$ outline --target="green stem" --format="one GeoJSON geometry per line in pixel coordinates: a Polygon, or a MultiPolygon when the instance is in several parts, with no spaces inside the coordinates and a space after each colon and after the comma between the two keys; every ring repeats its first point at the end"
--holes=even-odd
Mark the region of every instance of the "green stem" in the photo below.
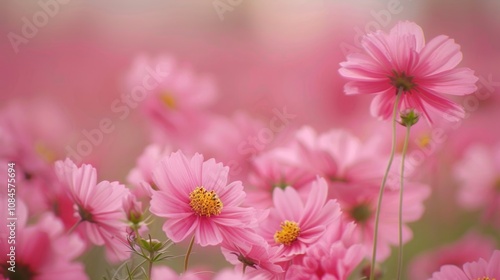
{"type": "Polygon", "coordinates": [[[145,258],[143,261],[138,264],[134,269],[133,267],[133,270],[129,272],[129,278],[132,279],[132,277],[140,267],[142,267],[143,264],[147,262],[147,261],[145,258]]]}
{"type": "MultiPolygon", "coordinates": [[[[134,241],[138,244],[140,244],[140,241],[141,237],[138,230],[138,227],[134,227],[135,240],[134,241]]],[[[145,254],[144,249],[143,250],[142,245],[139,245],[140,251],[141,249],[141,253],[144,257],[145,254]]]]}
{"type": "Polygon", "coordinates": [[[402,268],[403,264],[403,231],[402,233],[403,222],[402,218],[403,214],[403,204],[404,182],[404,178],[405,158],[407,153],[407,149],[410,135],[411,125],[407,125],[407,126],[402,154],[401,165],[400,193],[399,194],[399,215],[398,219],[399,239],[399,248],[398,263],[398,267],[397,280],[401,279],[402,268]]]}
{"type": "Polygon", "coordinates": [[[392,119],[392,142],[391,151],[388,163],[381,185],[378,198],[376,212],[375,220],[374,237],[372,255],[371,265],[370,272],[370,280],[375,280],[375,267],[377,250],[378,236],[379,221],[383,195],[387,179],[394,157],[396,146],[396,121],[398,110],[399,101],[402,94],[402,88],[399,88],[397,93],[396,98],[394,105],[392,119]]]}
{"type": "Polygon", "coordinates": [[[151,279],[152,269],[153,264],[154,252],[150,252],[150,253],[148,261],[149,262],[148,267],[148,278],[146,279],[150,280],[151,279]]]}
{"type": "Polygon", "coordinates": [[[189,258],[191,253],[194,242],[194,240],[195,236],[193,234],[193,237],[192,237],[186,254],[184,262],[184,270],[186,273],[188,266],[189,258]]]}

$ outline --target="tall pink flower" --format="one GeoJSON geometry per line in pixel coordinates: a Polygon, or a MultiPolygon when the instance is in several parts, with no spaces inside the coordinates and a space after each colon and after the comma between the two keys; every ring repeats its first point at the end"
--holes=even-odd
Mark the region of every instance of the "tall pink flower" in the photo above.
{"type": "Polygon", "coordinates": [[[422,30],[417,24],[406,21],[397,23],[388,34],[378,31],[364,36],[361,43],[364,53],[355,53],[347,55],[347,61],[341,63],[340,74],[350,80],[344,88],[346,94],[375,94],[371,107],[372,115],[387,120],[391,115],[398,90],[402,90],[402,96],[398,105],[398,110],[414,109],[424,116],[431,124],[430,109],[460,117],[464,116],[464,109],[441,96],[442,94],[459,95],[465,95],[474,92],[477,88],[475,83],[478,79],[469,68],[455,68],[462,59],[460,47],[454,40],[444,35],[437,36],[426,44],[422,30]]]}
{"type": "Polygon", "coordinates": [[[196,154],[190,158],[186,157],[182,152],[178,151],[163,159],[153,172],[153,180],[159,190],[153,193],[150,211],[157,216],[168,218],[162,228],[172,241],[179,242],[194,234],[195,242],[203,246],[220,244],[222,240],[243,246],[248,243],[244,235],[245,229],[253,226],[256,222],[253,209],[240,207],[245,197],[242,184],[238,181],[227,183],[229,168],[224,166],[213,159],[205,161],[201,154],[196,154]]]}
{"type": "Polygon", "coordinates": [[[85,164],[78,168],[71,160],[67,159],[63,161],[56,162],[56,171],[61,181],[65,183],[69,193],[74,203],[75,214],[79,220],[77,226],[76,231],[87,240],[96,245],[105,245],[108,258],[112,261],[124,260],[130,256],[126,246],[126,225],[127,217],[123,208],[124,201],[130,193],[125,187],[117,182],[112,182],[104,181],[97,183],[97,174],[95,169],[90,165],[85,164]]]}
{"type": "Polygon", "coordinates": [[[500,279],[500,250],[496,250],[492,255],[488,261],[481,258],[478,261],[466,263],[460,268],[456,266],[452,265],[447,265],[443,266],[439,272],[435,272],[429,280],[477,280],[495,280],[500,279]]]}
{"type": "Polygon", "coordinates": [[[311,190],[307,199],[304,201],[293,187],[288,187],[284,190],[277,188],[274,189],[273,196],[274,207],[271,211],[269,216],[258,229],[270,245],[280,247],[281,253],[284,257],[291,258],[297,255],[305,253],[307,247],[317,241],[324,233],[327,226],[340,217],[341,213],[340,208],[337,202],[333,200],[327,200],[328,192],[328,187],[324,179],[319,178],[311,184],[311,190]]]}

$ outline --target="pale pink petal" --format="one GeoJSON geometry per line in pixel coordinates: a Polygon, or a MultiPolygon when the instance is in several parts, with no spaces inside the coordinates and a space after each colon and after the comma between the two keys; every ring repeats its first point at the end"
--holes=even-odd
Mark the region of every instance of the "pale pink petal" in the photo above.
{"type": "MultiPolygon", "coordinates": [[[[169,190],[174,191],[180,194],[183,193],[189,193],[197,187],[201,187],[201,163],[203,159],[201,155],[197,154],[193,157],[191,161],[183,154],[179,151],[172,153],[170,157],[161,161],[160,166],[157,167],[153,173],[153,177],[155,180],[157,173],[168,172],[167,177],[169,182],[160,182],[165,183],[170,186],[169,190]],[[198,162],[200,166],[195,168],[191,168],[196,162],[198,162]]],[[[165,189],[166,186],[162,186],[158,185],[159,188],[165,189]]],[[[161,183],[157,182],[154,183],[161,183]]]]}
{"type": "Polygon", "coordinates": [[[480,259],[476,262],[470,262],[463,265],[463,270],[466,275],[471,279],[475,279],[477,277],[489,276],[486,273],[487,267],[487,263],[484,259],[480,259]]]}
{"type": "Polygon", "coordinates": [[[451,265],[444,265],[439,272],[435,272],[430,280],[452,280],[450,279],[457,280],[470,280],[470,278],[466,276],[462,270],[455,266],[451,265]]]}
{"type": "Polygon", "coordinates": [[[376,31],[378,32],[368,34],[362,38],[361,44],[364,49],[372,58],[376,63],[381,65],[385,68],[392,68],[393,64],[392,63],[391,49],[388,43],[388,36],[380,31],[376,31]]]}
{"type": "Polygon", "coordinates": [[[177,218],[181,218],[186,217],[194,213],[189,205],[189,198],[180,199],[179,197],[169,194],[162,192],[154,192],[150,204],[150,211],[154,214],[161,217],[177,218]]]}
{"type": "Polygon", "coordinates": [[[352,80],[361,81],[387,81],[387,76],[391,73],[379,65],[374,63],[372,59],[368,55],[361,53],[353,53],[348,55],[348,61],[340,63],[341,67],[339,70],[339,74],[344,77],[352,80]]]}
{"type": "Polygon", "coordinates": [[[487,275],[491,277],[495,277],[500,278],[500,250],[496,250],[492,255],[489,261],[487,269],[487,275]]]}
{"type": "Polygon", "coordinates": [[[476,91],[478,87],[474,84],[478,81],[478,77],[474,76],[474,71],[468,68],[456,68],[441,72],[428,76],[421,78],[419,82],[420,87],[426,90],[431,90],[437,92],[453,95],[465,95],[470,94],[476,91]]]}
{"type": "Polygon", "coordinates": [[[420,49],[424,43],[423,32],[419,26],[411,22],[400,22],[390,31],[388,41],[389,39],[389,46],[391,49],[390,53],[392,57],[391,61],[394,66],[394,70],[401,72],[410,73],[414,66],[418,61],[417,44],[420,49]]]}
{"type": "Polygon", "coordinates": [[[165,222],[162,228],[166,234],[168,238],[175,242],[180,242],[184,240],[187,236],[191,235],[194,231],[199,225],[199,219],[195,217],[189,217],[185,219],[170,219],[165,222]]]}
{"type": "Polygon", "coordinates": [[[420,53],[420,65],[415,70],[415,72],[420,73],[424,76],[452,69],[462,60],[462,54],[460,51],[460,46],[452,39],[444,35],[440,35],[428,42],[424,47],[420,53]]]}
{"type": "Polygon", "coordinates": [[[389,34],[391,38],[400,38],[407,39],[409,36],[411,39],[411,45],[408,47],[419,52],[421,51],[425,44],[425,40],[424,35],[422,28],[418,25],[412,22],[404,21],[405,22],[400,22],[394,26],[391,30],[389,34]]]}
{"type": "Polygon", "coordinates": [[[306,230],[301,230],[301,234],[299,235],[298,240],[305,243],[312,243],[316,241],[322,236],[325,231],[326,227],[323,225],[319,225],[317,226],[304,229],[306,230]]]}
{"type": "Polygon", "coordinates": [[[217,193],[217,194],[221,200],[224,204],[225,205],[239,205],[244,201],[245,197],[245,192],[243,192],[244,188],[240,181],[234,181],[236,182],[231,182],[231,183],[224,187],[219,187],[217,193]]]}
{"type": "Polygon", "coordinates": [[[244,208],[240,207],[228,206],[229,207],[224,207],[221,214],[213,217],[212,219],[215,223],[226,226],[230,226],[234,227],[241,226],[247,226],[251,223],[254,218],[254,214],[251,208],[244,208]]]}
{"type": "Polygon", "coordinates": [[[464,118],[465,114],[464,108],[450,101],[431,92],[421,91],[419,95],[423,101],[440,112],[443,112],[459,118],[464,118]]]}
{"type": "Polygon", "coordinates": [[[345,84],[344,88],[344,92],[348,95],[361,94],[380,94],[384,92],[389,91],[394,86],[391,86],[389,79],[385,79],[387,80],[366,82],[364,81],[351,81],[345,84]]]}
{"type": "Polygon", "coordinates": [[[201,177],[202,183],[204,188],[208,190],[215,190],[219,195],[219,187],[226,186],[227,182],[227,177],[229,173],[229,168],[222,165],[222,163],[216,163],[214,159],[209,159],[203,163],[203,168],[201,173],[201,177]]]}
{"type": "Polygon", "coordinates": [[[72,186],[74,189],[74,193],[78,198],[80,202],[84,204],[89,204],[90,196],[93,192],[94,188],[96,184],[96,180],[97,176],[95,168],[90,165],[84,164],[81,168],[77,169],[77,170],[74,174],[72,182],[72,186]]]}
{"type": "Polygon", "coordinates": [[[310,193],[303,210],[304,215],[302,217],[300,221],[302,223],[306,223],[312,218],[313,218],[319,214],[325,203],[328,195],[328,187],[326,182],[324,178],[319,178],[314,182],[312,184],[310,193]]]}
{"type": "Polygon", "coordinates": [[[275,206],[278,210],[279,215],[285,220],[287,219],[293,221],[298,221],[304,208],[303,203],[298,193],[291,187],[287,187],[284,191],[276,187],[273,192],[273,201],[275,206]]]}
{"type": "Polygon", "coordinates": [[[215,245],[220,244],[223,240],[222,234],[217,226],[207,218],[199,218],[199,224],[195,230],[195,239],[198,244],[202,246],[215,245]]]}
{"type": "Polygon", "coordinates": [[[380,93],[379,95],[375,96],[371,103],[370,110],[372,116],[380,117],[382,119],[391,119],[393,112],[393,108],[396,97],[396,93],[395,90],[389,89],[384,92],[380,93]]]}

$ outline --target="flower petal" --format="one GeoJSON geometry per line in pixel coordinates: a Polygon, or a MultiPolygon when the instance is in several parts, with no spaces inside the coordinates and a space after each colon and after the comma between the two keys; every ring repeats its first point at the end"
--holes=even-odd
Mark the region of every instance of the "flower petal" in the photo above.
{"type": "Polygon", "coordinates": [[[204,247],[210,245],[216,245],[220,244],[223,240],[222,235],[217,225],[209,218],[201,218],[199,225],[196,229],[195,239],[198,244],[204,247]]]}
{"type": "Polygon", "coordinates": [[[478,81],[478,77],[474,76],[474,71],[468,68],[458,68],[454,69],[448,70],[434,74],[433,75],[421,78],[417,82],[421,88],[428,90],[432,90],[439,93],[454,95],[463,95],[470,94],[477,90],[476,82],[478,81]]]}
{"type": "Polygon", "coordinates": [[[420,53],[420,60],[419,65],[415,68],[415,72],[418,72],[422,76],[433,74],[452,69],[462,60],[462,54],[460,50],[460,45],[456,44],[454,40],[445,35],[441,35],[436,37],[426,44],[420,53]]]}
{"type": "Polygon", "coordinates": [[[192,216],[185,219],[170,219],[165,222],[162,228],[166,234],[168,238],[175,242],[181,242],[189,235],[199,226],[199,218],[192,216]]]}

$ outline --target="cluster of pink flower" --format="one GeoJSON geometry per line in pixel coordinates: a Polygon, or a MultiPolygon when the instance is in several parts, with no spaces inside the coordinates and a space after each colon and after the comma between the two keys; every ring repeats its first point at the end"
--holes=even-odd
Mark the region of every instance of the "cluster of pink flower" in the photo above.
{"type": "MultiPolygon", "coordinates": [[[[16,164],[19,186],[16,195],[17,230],[15,244],[15,272],[9,269],[10,245],[5,227],[0,230],[0,279],[88,279],[83,264],[75,259],[94,246],[104,246],[108,262],[115,264],[127,261],[138,255],[145,260],[136,267],[131,261],[129,269],[117,269],[115,276],[128,272],[130,277],[161,279],[347,279],[359,267],[357,277],[368,276],[371,269],[369,262],[375,242],[377,263],[381,264],[390,257],[392,249],[398,246],[400,180],[389,180],[385,190],[381,187],[389,155],[385,136],[362,139],[346,129],[334,129],[321,133],[309,126],[295,128],[287,127],[291,114],[277,110],[276,121],[266,126],[244,114],[227,119],[212,113],[206,108],[214,99],[214,87],[208,80],[198,79],[190,71],[179,69],[170,58],[161,58],[154,62],[166,64],[168,75],[161,77],[140,104],[151,127],[153,143],[146,147],[127,177],[127,185],[118,182],[98,181],[96,169],[92,165],[75,163],[71,158],[59,158],[38,142],[31,120],[23,118],[23,108],[11,107],[4,110],[0,119],[0,163],[4,169],[10,161],[16,164]],[[193,245],[219,247],[225,259],[235,267],[214,272],[204,272],[205,268],[187,267],[193,245]],[[178,274],[164,263],[169,244],[190,241],[185,258],[185,272],[178,274]],[[151,224],[159,222],[165,220],[162,229],[169,241],[160,239],[150,228],[151,224]],[[384,202],[377,206],[381,188],[384,202]],[[149,262],[149,268],[139,267],[149,262]]],[[[461,118],[465,114],[461,107],[441,97],[441,93],[463,95],[475,92],[477,79],[469,68],[456,68],[462,57],[459,46],[446,36],[439,36],[425,44],[422,30],[414,23],[400,22],[388,34],[381,32],[366,35],[361,43],[366,53],[350,54],[341,65],[340,74],[350,80],[345,87],[346,94],[376,94],[371,107],[373,115],[387,120],[393,113],[393,107],[403,114],[411,110],[422,116],[431,124],[434,112],[444,112],[461,118]]],[[[494,241],[471,232],[464,240],[416,259],[409,270],[411,279],[500,279],[500,250],[494,250],[494,241]]],[[[455,167],[456,178],[462,181],[458,202],[469,209],[483,209],[486,220],[496,219],[494,226],[500,225],[498,210],[500,203],[500,150],[480,146],[472,148],[455,167]]],[[[402,242],[407,243],[414,237],[408,223],[418,221],[424,213],[424,201],[432,194],[429,184],[405,178],[402,218],[402,242]]],[[[135,66],[128,80],[130,89],[143,82],[153,62],[141,59],[135,66]]],[[[0,199],[7,202],[7,194],[2,189],[0,199]]],[[[3,221],[8,219],[3,208],[0,212],[3,221]]]]}

